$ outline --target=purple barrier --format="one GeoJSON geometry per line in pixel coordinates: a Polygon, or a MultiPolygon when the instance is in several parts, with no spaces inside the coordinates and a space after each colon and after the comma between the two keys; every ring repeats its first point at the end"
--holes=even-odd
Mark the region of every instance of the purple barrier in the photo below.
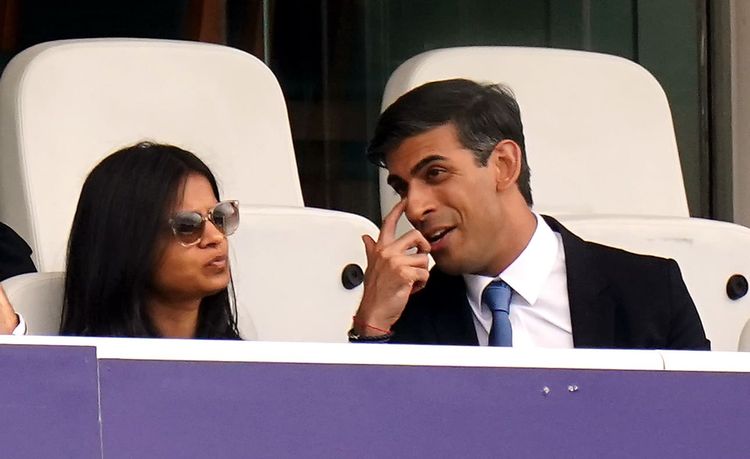
{"type": "Polygon", "coordinates": [[[0,410],[3,420],[0,427],[0,458],[102,458],[98,413],[98,393],[96,349],[91,347],[4,345],[0,347],[0,410]]]}
{"type": "Polygon", "coordinates": [[[208,457],[542,457],[746,457],[750,448],[746,422],[750,417],[750,374],[641,371],[431,367],[303,364],[100,360],[103,445],[106,458],[208,457]]]}

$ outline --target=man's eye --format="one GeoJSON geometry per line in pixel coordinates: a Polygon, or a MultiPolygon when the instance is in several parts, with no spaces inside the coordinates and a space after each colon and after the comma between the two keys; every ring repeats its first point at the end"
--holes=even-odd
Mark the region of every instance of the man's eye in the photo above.
{"type": "Polygon", "coordinates": [[[427,170],[426,175],[428,179],[434,179],[438,178],[446,172],[445,169],[439,168],[432,168],[427,170]]]}

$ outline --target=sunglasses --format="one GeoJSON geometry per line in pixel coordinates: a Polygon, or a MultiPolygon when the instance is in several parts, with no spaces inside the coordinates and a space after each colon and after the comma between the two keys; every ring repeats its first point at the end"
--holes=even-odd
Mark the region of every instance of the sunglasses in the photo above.
{"type": "Polygon", "coordinates": [[[234,233],[239,225],[239,202],[235,200],[230,200],[217,203],[213,208],[209,210],[205,216],[196,211],[185,211],[176,213],[169,221],[169,225],[174,235],[180,244],[185,247],[189,247],[199,243],[203,235],[205,228],[205,221],[210,221],[223,235],[228,236],[234,233]]]}

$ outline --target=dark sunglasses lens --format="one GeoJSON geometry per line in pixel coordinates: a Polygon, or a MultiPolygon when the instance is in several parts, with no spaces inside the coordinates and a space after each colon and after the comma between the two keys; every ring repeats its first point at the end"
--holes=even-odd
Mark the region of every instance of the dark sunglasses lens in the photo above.
{"type": "Polygon", "coordinates": [[[195,212],[178,213],[172,220],[172,228],[175,235],[180,242],[188,244],[193,243],[201,237],[203,225],[204,224],[202,216],[195,212]]]}
{"type": "Polygon", "coordinates": [[[235,203],[231,201],[227,201],[225,202],[220,202],[213,210],[212,214],[213,218],[212,221],[220,231],[227,236],[233,234],[239,226],[239,211],[235,203]]]}

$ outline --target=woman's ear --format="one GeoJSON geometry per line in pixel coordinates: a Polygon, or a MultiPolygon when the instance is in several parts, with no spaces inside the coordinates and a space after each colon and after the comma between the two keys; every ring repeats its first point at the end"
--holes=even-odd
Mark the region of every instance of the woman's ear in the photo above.
{"type": "Polygon", "coordinates": [[[521,170],[522,155],[520,146],[514,141],[506,139],[498,142],[489,158],[490,164],[487,166],[495,168],[496,174],[496,187],[497,191],[503,191],[516,184],[521,170]]]}

